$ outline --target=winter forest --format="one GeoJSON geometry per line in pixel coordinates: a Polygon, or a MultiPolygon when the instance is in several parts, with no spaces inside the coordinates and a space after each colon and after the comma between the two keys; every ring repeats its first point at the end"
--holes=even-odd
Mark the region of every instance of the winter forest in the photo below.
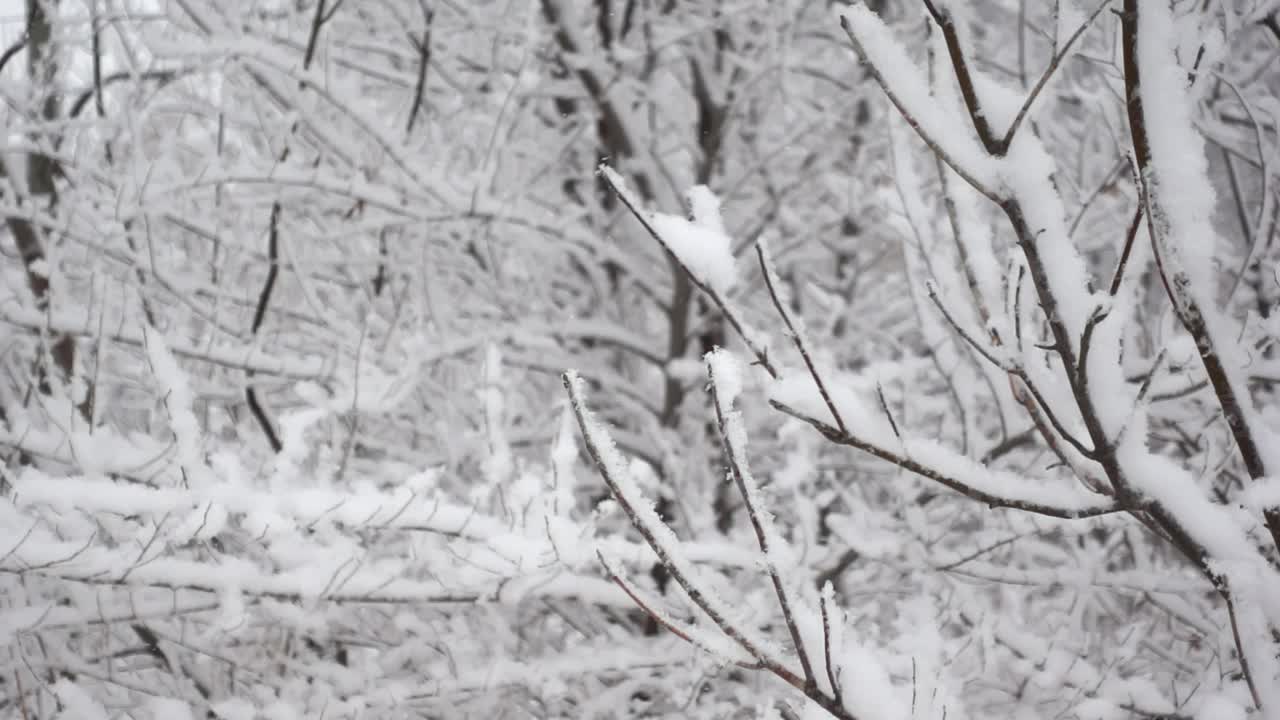
{"type": "Polygon", "coordinates": [[[0,29],[0,720],[305,720],[667,718],[758,720],[1280,719],[1280,3],[1275,0],[577,0],[2,0],[0,29]]]}

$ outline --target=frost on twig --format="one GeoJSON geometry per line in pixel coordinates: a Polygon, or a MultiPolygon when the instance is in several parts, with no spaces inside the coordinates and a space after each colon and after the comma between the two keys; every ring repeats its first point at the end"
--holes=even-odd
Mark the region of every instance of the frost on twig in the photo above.
{"type": "Polygon", "coordinates": [[[732,475],[742,497],[759,546],[796,654],[800,662],[803,673],[806,691],[815,691],[817,684],[813,664],[797,625],[792,601],[784,584],[780,569],[787,561],[782,552],[785,544],[778,534],[757,482],[752,474],[746,452],[747,434],[741,415],[733,405],[743,386],[743,368],[731,354],[723,350],[714,350],[706,356],[714,408],[732,475]]]}
{"type": "Polygon", "coordinates": [[[631,522],[689,598],[719,629],[765,667],[795,677],[775,644],[752,629],[733,624],[735,612],[709,585],[700,581],[699,572],[684,554],[679,540],[657,513],[651,500],[646,498],[636,483],[626,462],[603,425],[586,406],[580,377],[573,370],[564,374],[564,383],[574,410],[585,445],[603,479],[631,522]]]}

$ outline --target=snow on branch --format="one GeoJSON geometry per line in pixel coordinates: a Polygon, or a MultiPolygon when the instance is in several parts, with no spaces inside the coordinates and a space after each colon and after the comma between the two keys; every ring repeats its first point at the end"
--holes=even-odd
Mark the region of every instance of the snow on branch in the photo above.
{"type": "Polygon", "coordinates": [[[811,661],[794,617],[793,603],[786,592],[779,568],[788,560],[781,554],[785,544],[775,528],[772,515],[766,508],[761,491],[751,471],[746,453],[747,433],[741,415],[732,405],[743,388],[743,369],[735,357],[727,351],[718,349],[707,354],[706,361],[711,382],[712,400],[731,472],[742,497],[757,540],[792,642],[803,671],[806,688],[814,687],[817,683],[811,661]]]}
{"type": "MultiPolygon", "coordinates": [[[[1105,672],[1078,654],[1020,629],[1010,622],[992,623],[991,629],[995,640],[1024,662],[1038,664],[1043,668],[1040,672],[1049,677],[1059,677],[1066,686],[1088,692],[1092,697],[1089,702],[1098,703],[1116,713],[1125,707],[1145,716],[1175,715],[1177,708],[1152,681],[1139,676],[1123,678],[1112,672],[1105,672]]],[[[1085,706],[1080,706],[1081,715],[1085,714],[1085,706]]]]}
{"type": "Polygon", "coordinates": [[[812,425],[833,442],[854,447],[909,471],[935,481],[971,498],[992,506],[1012,508],[1059,518],[1081,518],[1113,513],[1123,509],[1113,499],[1045,481],[990,468],[934,440],[894,431],[882,409],[874,409],[850,384],[831,377],[825,378],[828,397],[845,423],[847,430],[843,431],[836,427],[826,398],[822,397],[807,372],[785,376],[774,382],[769,389],[770,402],[778,409],[812,425]]]}
{"type": "MultiPolygon", "coordinates": [[[[318,355],[303,356],[278,352],[267,352],[256,346],[221,343],[206,343],[169,339],[167,348],[174,355],[235,369],[252,371],[256,374],[270,375],[297,380],[315,380],[329,377],[334,371],[332,360],[318,355]]],[[[82,317],[54,314],[50,315],[6,304],[0,311],[0,321],[32,331],[47,331],[94,339],[97,334],[82,317]]],[[[146,347],[146,337],[141,334],[123,330],[103,335],[105,339],[115,343],[141,348],[146,347]]]]}
{"type": "MultiPolygon", "coordinates": [[[[680,216],[650,211],[636,212],[656,239],[676,260],[692,279],[721,297],[726,297],[736,282],[735,258],[732,253],[732,242],[726,232],[719,214],[719,202],[706,186],[696,186],[688,194],[694,217],[692,221],[680,216]]],[[[600,172],[609,184],[630,208],[640,209],[640,205],[630,193],[622,177],[611,168],[601,165],[600,172]]]]}
{"type": "Polygon", "coordinates": [[[734,610],[710,586],[700,581],[695,566],[685,555],[679,540],[657,513],[651,500],[645,497],[636,482],[626,461],[603,425],[586,406],[582,388],[583,382],[576,372],[571,370],[564,374],[563,379],[586,447],[605,483],[636,529],[691,600],[719,629],[762,665],[782,677],[797,678],[796,674],[788,668],[782,652],[772,641],[762,636],[754,629],[734,624],[734,610]]]}
{"type": "Polygon", "coordinates": [[[695,189],[690,196],[696,223],[673,216],[660,214],[645,209],[642,202],[630,192],[623,178],[609,166],[600,165],[599,173],[622,203],[658,244],[671,255],[693,283],[715,303],[726,319],[752,350],[760,363],[771,376],[777,373],[768,356],[768,348],[745,323],[728,300],[727,295],[735,281],[736,275],[730,241],[720,220],[718,204],[708,190],[695,189]]]}
{"type": "Polygon", "coordinates": [[[704,356],[711,381],[712,400],[732,477],[741,494],[794,651],[801,666],[800,675],[792,670],[777,647],[735,618],[734,610],[699,580],[680,543],[636,485],[629,468],[601,423],[586,409],[581,392],[581,379],[571,370],[563,376],[587,448],[605,482],[631,521],[687,596],[723,632],[723,637],[713,637],[697,626],[678,620],[623,576],[602,553],[600,559],[611,579],[644,611],[672,633],[722,660],[764,669],[803,693],[807,699],[838,720],[900,716],[896,691],[883,666],[869,649],[845,640],[845,616],[839,610],[834,624],[828,606],[834,603],[834,595],[828,584],[815,609],[794,595],[783,576],[783,568],[794,566],[794,560],[784,553],[787,544],[777,530],[763,494],[752,473],[746,453],[747,432],[740,414],[732,405],[743,389],[743,365],[727,351],[717,349],[704,356]]]}
{"type": "Polygon", "coordinates": [[[855,3],[841,13],[841,24],[853,45],[886,95],[908,123],[916,130],[933,151],[968,182],[990,197],[1003,190],[1004,186],[997,171],[997,165],[977,137],[966,129],[968,123],[950,115],[931,93],[925,74],[894,35],[892,31],[870,8],[855,3]]]}
{"type": "Polygon", "coordinates": [[[729,636],[680,619],[663,607],[661,601],[642,590],[628,578],[626,572],[600,553],[598,557],[610,580],[620,587],[630,600],[646,614],[679,638],[720,660],[746,667],[761,668],[760,662],[738,643],[734,642],[729,636]]]}
{"type": "MultiPolygon", "coordinates": [[[[1148,205],[1148,226],[1163,284],[1185,329],[1194,338],[1204,366],[1251,477],[1257,480],[1280,469],[1280,436],[1262,420],[1251,396],[1243,368],[1255,360],[1232,338],[1231,323],[1218,309],[1214,279],[1215,253],[1222,244],[1213,222],[1216,196],[1208,175],[1209,168],[1204,139],[1195,127],[1189,81],[1176,56],[1177,31],[1171,9],[1161,2],[1133,8],[1135,17],[1126,25],[1127,82],[1130,104],[1130,123],[1148,205]]],[[[1280,548],[1280,513],[1266,518],[1275,543],[1280,548]]]]}

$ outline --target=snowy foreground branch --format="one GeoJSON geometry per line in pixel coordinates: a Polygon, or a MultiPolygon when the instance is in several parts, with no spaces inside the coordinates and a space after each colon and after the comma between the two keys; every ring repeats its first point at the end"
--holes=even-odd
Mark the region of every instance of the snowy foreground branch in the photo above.
{"type": "MultiPolygon", "coordinates": [[[[806,331],[763,239],[754,245],[763,287],[802,368],[791,372],[763,333],[748,326],[737,259],[705,187],[690,193],[691,220],[647,210],[609,167],[600,173],[646,232],[714,303],[762,370],[765,395],[774,408],[813,427],[834,444],[848,446],[986,505],[1062,520],[1089,522],[1125,538],[1136,527],[1181,557],[1162,571],[1174,576],[1192,567],[1219,598],[1213,629],[1230,656],[1224,700],[1197,699],[1206,708],[1250,706],[1267,717],[1280,717],[1280,510],[1262,497],[1280,466],[1280,435],[1265,417],[1267,409],[1245,370],[1256,351],[1237,338],[1214,285],[1214,194],[1176,25],[1170,3],[1126,0],[1119,15],[1137,210],[1118,229],[1117,264],[1100,284],[1068,219],[1057,161],[1035,122],[1037,101],[1111,2],[1095,5],[1087,15],[1061,12],[1051,63],[1029,92],[1006,89],[978,68],[964,14],[955,3],[925,1],[932,37],[924,69],[878,15],[860,4],[847,9],[839,20],[849,40],[899,115],[923,142],[938,172],[952,242],[933,241],[912,152],[896,130],[893,145],[899,195],[916,243],[905,248],[920,321],[969,376],[986,382],[1005,437],[983,460],[922,432],[894,411],[878,378],[837,370],[806,331]],[[1203,417],[1224,422],[1230,439],[1211,467],[1174,453],[1157,437],[1183,420],[1163,409],[1194,394],[1203,417]],[[1132,337],[1147,290],[1139,281],[1137,266],[1150,267],[1181,327],[1163,344],[1144,350],[1132,337]],[[1025,440],[1057,458],[1046,478],[1026,465],[1000,468],[994,459],[1010,452],[1006,422],[1019,417],[1032,428],[1025,440]],[[1177,371],[1192,374],[1189,392],[1155,394],[1177,371]],[[1203,372],[1186,369],[1184,348],[1193,347],[1203,372]],[[1134,243],[1144,224],[1150,239],[1149,252],[1134,243]],[[1136,382],[1125,368],[1144,367],[1136,382]],[[999,233],[983,229],[1000,219],[999,233]]],[[[580,380],[572,372],[564,378],[586,444],[612,494],[707,625],[679,621],[601,558],[614,580],[659,623],[724,660],[772,672],[835,717],[858,717],[859,673],[846,674],[830,620],[830,586],[824,587],[816,614],[783,571],[786,550],[745,456],[746,430],[733,402],[749,383],[726,351],[707,354],[713,406],[729,470],[757,540],[789,645],[785,653],[722,602],[683,555],[680,542],[640,492],[607,432],[584,406],[580,380]]],[[[1072,679],[1065,684],[1132,713],[1167,714],[1175,706],[1144,691],[1142,700],[1112,696],[1105,681],[1092,686],[1072,679]]],[[[1020,654],[1019,641],[1010,635],[998,641],[1020,654]]],[[[1173,669],[1198,689],[1194,670],[1173,669]]],[[[962,414],[958,422],[968,432],[977,422],[962,414]]]]}
{"type": "Polygon", "coordinates": [[[895,696],[886,672],[865,649],[846,636],[844,615],[833,603],[833,591],[827,583],[813,608],[813,594],[800,598],[783,573],[793,562],[786,543],[778,533],[760,487],[752,475],[746,453],[746,428],[733,403],[743,387],[742,369],[737,360],[725,351],[715,351],[707,356],[713,404],[732,478],[741,495],[760,550],[763,569],[769,578],[790,639],[789,653],[776,645],[719,594],[687,556],[682,543],[657,513],[631,476],[631,470],[604,427],[585,405],[581,378],[571,370],[563,378],[588,451],[614,497],[665,568],[669,570],[690,604],[714,626],[714,630],[681,620],[659,607],[659,599],[647,597],[603,553],[600,559],[611,577],[644,611],[681,638],[727,662],[762,669],[781,679],[834,717],[850,720],[864,716],[860,711],[895,696]]]}
{"type": "MultiPolygon", "coordinates": [[[[1037,137],[1024,127],[1000,153],[976,151],[971,130],[984,140],[985,118],[1004,115],[998,91],[980,99],[981,84],[963,62],[953,34],[946,33],[954,80],[967,100],[964,111],[947,105],[945,93],[931,94],[924,84],[885,70],[912,65],[880,20],[864,8],[853,7],[842,16],[844,28],[886,92],[904,99],[894,104],[930,147],[965,147],[965,151],[939,152],[952,168],[1001,208],[1010,225],[1050,336],[1047,348],[1056,371],[1038,381],[1055,387],[1040,390],[1025,374],[1018,378],[1034,394],[1035,411],[1071,416],[1088,437],[1084,462],[1063,449],[1064,461],[1084,472],[1100,472],[1114,497],[1135,517],[1158,528],[1221,592],[1235,628],[1244,616],[1248,631],[1234,633],[1255,706],[1280,713],[1280,671],[1273,637],[1280,628],[1280,609],[1266,600],[1280,585],[1274,560],[1277,542],[1261,552],[1249,533],[1254,521],[1237,517],[1227,506],[1211,501],[1188,471],[1149,450],[1144,389],[1128,387],[1120,373],[1123,359],[1122,331],[1131,308],[1120,276],[1107,295],[1098,294],[1068,233],[1064,209],[1054,183],[1055,166],[1037,137]],[[1058,403],[1038,399],[1058,395],[1058,403]]],[[[1127,2],[1125,7],[1126,71],[1132,133],[1153,244],[1162,281],[1198,349],[1246,465],[1256,479],[1263,473],[1251,435],[1270,434],[1258,421],[1250,422],[1238,365],[1219,361],[1229,343],[1209,336],[1206,328],[1224,324],[1199,322],[1209,290],[1175,266],[1172,276],[1160,257],[1188,253],[1192,243],[1203,251],[1214,247],[1208,209],[1189,204],[1212,199],[1203,158],[1203,146],[1191,125],[1185,82],[1172,54],[1173,25],[1167,4],[1127,2]],[[1155,204],[1163,192],[1179,192],[1177,217],[1155,204]],[[1160,129],[1162,146],[1157,160],[1148,145],[1148,127],[1160,129]],[[1186,233],[1185,248],[1161,250],[1167,235],[1186,233]],[[1147,165],[1175,162],[1160,179],[1147,165]]],[[[1014,327],[1024,368],[1031,354],[1021,343],[1022,316],[991,324],[1014,327]]],[[[992,332],[992,354],[1004,350],[1000,332],[992,332]]],[[[1211,260],[1201,254],[1194,266],[1207,270],[1211,260]]],[[[934,15],[945,29],[951,21],[945,11],[934,15]]],[[[1059,429],[1041,429],[1047,435],[1065,438],[1059,429]]]]}

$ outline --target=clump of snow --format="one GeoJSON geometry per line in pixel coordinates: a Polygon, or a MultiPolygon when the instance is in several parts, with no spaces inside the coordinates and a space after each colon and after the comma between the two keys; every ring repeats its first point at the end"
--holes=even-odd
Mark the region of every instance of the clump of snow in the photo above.
{"type": "Polygon", "coordinates": [[[650,220],[663,245],[693,276],[720,296],[725,296],[736,283],[736,263],[732,251],[732,240],[721,230],[669,214],[654,213],[650,220]]]}
{"type": "Polygon", "coordinates": [[[724,227],[724,220],[719,209],[721,203],[712,189],[702,184],[696,184],[684,195],[689,203],[689,212],[695,222],[707,228],[727,236],[728,232],[724,227]]]}
{"type": "Polygon", "coordinates": [[[721,203],[718,197],[705,185],[696,185],[687,192],[687,199],[694,222],[706,228],[728,236],[720,210],[721,203]]]}
{"type": "MultiPolygon", "coordinates": [[[[1002,136],[1013,123],[1024,102],[1023,93],[1004,84],[987,75],[971,69],[971,76],[978,96],[982,113],[987,119],[992,132],[997,136],[1002,136]]],[[[937,42],[941,45],[943,41],[939,32],[937,42]]],[[[946,57],[946,49],[942,47],[942,57],[946,57]]]]}
{"type": "MultiPolygon", "coordinates": [[[[838,660],[833,660],[838,667],[837,681],[844,691],[843,705],[855,717],[867,720],[901,720],[911,717],[910,709],[903,697],[904,693],[895,688],[877,652],[866,646],[846,639],[838,660]]],[[[852,633],[846,630],[846,636],[852,633]]]]}
{"type": "Polygon", "coordinates": [[[1096,312],[1105,313],[1105,317],[1095,325],[1095,330],[1092,336],[1086,370],[1090,383],[1089,387],[1095,410],[1108,434],[1114,437],[1118,435],[1126,419],[1133,410],[1137,394],[1134,388],[1125,380],[1122,370],[1123,349],[1122,345],[1125,322],[1132,312],[1126,296],[1122,295],[1107,307],[1100,307],[1096,312]]]}
{"type": "Polygon", "coordinates": [[[283,701],[278,701],[269,705],[262,710],[263,720],[300,720],[302,716],[298,712],[293,705],[283,701]]]}
{"type": "Polygon", "coordinates": [[[706,354],[705,358],[718,395],[719,402],[726,407],[732,406],[743,390],[743,367],[741,362],[733,353],[723,350],[715,350],[706,354]]]}
{"type": "Polygon", "coordinates": [[[1120,720],[1129,717],[1130,713],[1106,699],[1100,698],[1090,698],[1075,706],[1073,712],[1077,720],[1120,720]]]}
{"type": "Polygon", "coordinates": [[[706,186],[697,186],[690,190],[687,197],[693,221],[678,216],[646,210],[639,199],[628,188],[624,178],[612,168],[601,166],[599,171],[625,204],[632,208],[662,246],[699,282],[706,286],[714,293],[723,297],[736,283],[736,265],[732,250],[732,241],[725,229],[719,210],[719,201],[706,186]]]}
{"type": "Polygon", "coordinates": [[[233,698],[212,704],[211,709],[221,720],[254,720],[257,712],[253,704],[240,698],[233,698]]]}

